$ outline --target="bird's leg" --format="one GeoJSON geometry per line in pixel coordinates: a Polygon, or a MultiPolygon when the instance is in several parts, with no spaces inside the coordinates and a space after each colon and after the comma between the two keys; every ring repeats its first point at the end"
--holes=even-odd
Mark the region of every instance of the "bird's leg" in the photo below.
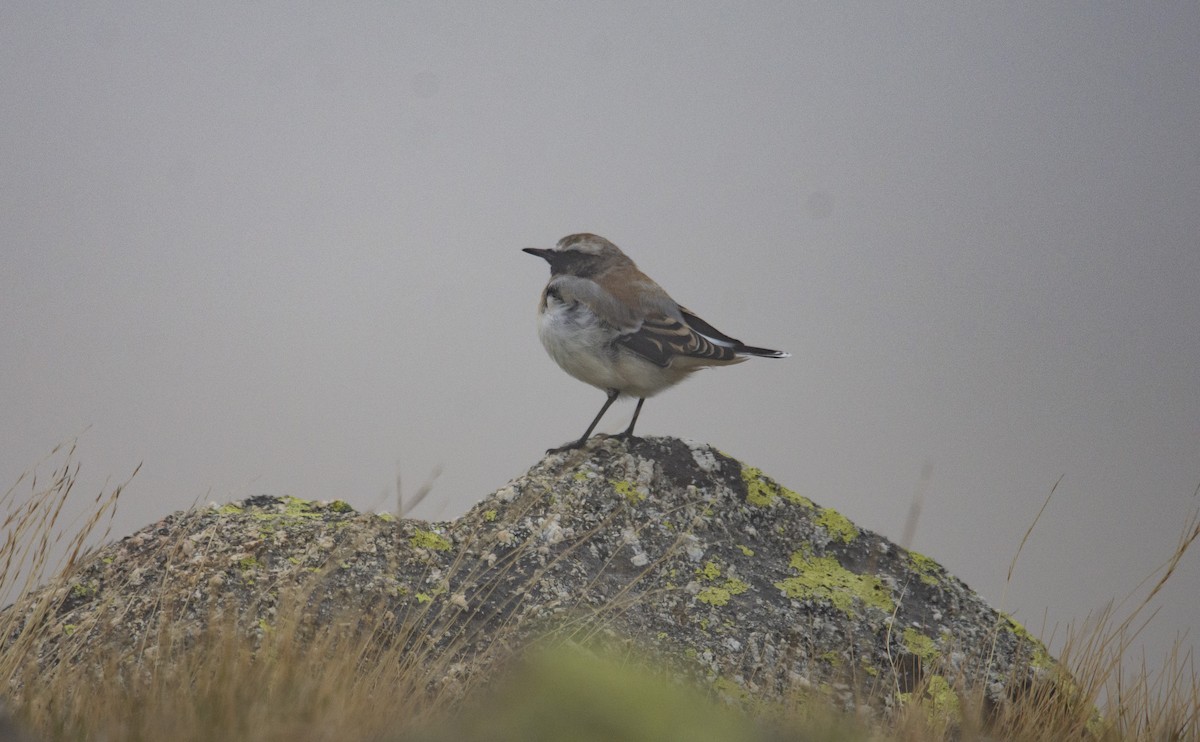
{"type": "Polygon", "coordinates": [[[597,415],[582,436],[577,440],[559,447],[548,449],[546,453],[555,453],[575,449],[581,447],[587,440],[596,426],[607,410],[619,395],[619,391],[615,389],[609,389],[607,392],[607,399],[597,415]]]}
{"type": "Polygon", "coordinates": [[[625,431],[612,437],[622,439],[628,439],[633,437],[633,431],[645,398],[643,397],[638,400],[633,417],[629,425],[625,431]]]}

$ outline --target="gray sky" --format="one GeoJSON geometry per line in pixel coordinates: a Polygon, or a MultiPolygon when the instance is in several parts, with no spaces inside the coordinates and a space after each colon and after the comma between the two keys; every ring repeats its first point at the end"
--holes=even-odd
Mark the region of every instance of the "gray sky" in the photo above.
{"type": "MultiPolygon", "coordinates": [[[[915,492],[925,497],[914,544],[1036,631],[1078,620],[1132,589],[1172,551],[1200,479],[1200,4],[969,5],[627,4],[166,4],[14,2],[0,11],[0,400],[0,476],[10,483],[58,442],[79,432],[85,495],[145,464],[125,497],[116,530],[123,534],[194,502],[283,493],[388,509],[398,465],[410,494],[439,465],[445,469],[418,515],[453,517],[586,427],[604,395],[560,372],[538,344],[533,315],[547,265],[519,251],[583,230],[611,238],[680,301],[735,338],[793,352],[793,358],[708,371],[646,403],[638,431],[705,440],[869,528],[898,540],[915,492]],[[1058,476],[1066,475],[1005,589],[1008,560],[1058,476]]],[[[1200,557],[1192,553],[1165,600],[1148,645],[1153,660],[1178,632],[1200,630],[1200,557]]],[[[612,409],[601,430],[622,430],[633,407],[626,402],[612,409]]]]}

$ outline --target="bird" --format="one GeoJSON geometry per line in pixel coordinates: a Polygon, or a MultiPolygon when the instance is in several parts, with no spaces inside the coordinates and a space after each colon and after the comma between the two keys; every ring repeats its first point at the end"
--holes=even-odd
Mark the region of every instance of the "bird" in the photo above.
{"type": "Polygon", "coordinates": [[[630,424],[616,439],[631,439],[645,399],[675,385],[699,369],[740,363],[749,357],[786,358],[790,353],[748,345],[723,333],[674,300],[611,241],[590,232],[566,235],[552,248],[525,247],[522,251],[547,260],[551,276],[541,295],[538,311],[538,336],[548,354],[566,373],[605,392],[607,399],[581,438],[547,451],[552,454],[582,447],[613,402],[623,395],[639,399],[630,424]]]}

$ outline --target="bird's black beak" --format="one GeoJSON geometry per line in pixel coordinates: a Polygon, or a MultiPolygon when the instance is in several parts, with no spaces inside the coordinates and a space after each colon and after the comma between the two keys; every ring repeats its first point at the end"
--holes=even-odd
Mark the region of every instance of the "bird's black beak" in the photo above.
{"type": "Polygon", "coordinates": [[[528,248],[524,248],[522,251],[542,258],[552,263],[552,257],[555,253],[555,251],[551,249],[546,249],[530,247],[528,248]]]}

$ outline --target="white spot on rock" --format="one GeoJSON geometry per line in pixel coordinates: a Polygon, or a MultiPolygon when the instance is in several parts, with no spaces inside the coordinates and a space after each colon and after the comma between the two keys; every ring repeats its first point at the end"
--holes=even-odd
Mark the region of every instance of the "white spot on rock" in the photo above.
{"type": "Polygon", "coordinates": [[[711,450],[706,446],[691,441],[687,441],[692,453],[693,458],[697,465],[702,471],[711,473],[718,468],[718,464],[711,450]]]}
{"type": "Polygon", "coordinates": [[[636,472],[636,480],[639,490],[645,490],[642,494],[648,494],[649,486],[653,480],[654,472],[654,461],[646,459],[638,462],[636,472]]]}
{"type": "Polygon", "coordinates": [[[560,514],[556,513],[547,518],[539,519],[538,526],[542,540],[547,544],[558,544],[573,533],[573,529],[567,528],[563,528],[560,523],[560,514]]]}

